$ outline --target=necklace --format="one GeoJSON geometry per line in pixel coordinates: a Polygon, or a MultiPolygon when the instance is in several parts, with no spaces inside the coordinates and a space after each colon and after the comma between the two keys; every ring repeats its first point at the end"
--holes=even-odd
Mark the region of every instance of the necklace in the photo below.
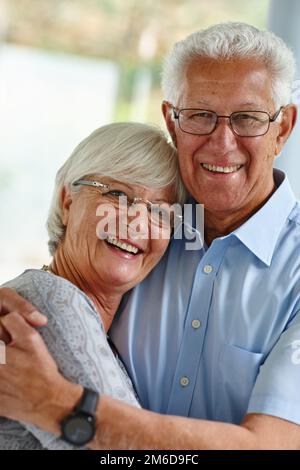
{"type": "Polygon", "coordinates": [[[41,269],[43,271],[48,272],[53,274],[53,272],[51,268],[49,268],[51,267],[47,265],[43,265],[41,269]]]}

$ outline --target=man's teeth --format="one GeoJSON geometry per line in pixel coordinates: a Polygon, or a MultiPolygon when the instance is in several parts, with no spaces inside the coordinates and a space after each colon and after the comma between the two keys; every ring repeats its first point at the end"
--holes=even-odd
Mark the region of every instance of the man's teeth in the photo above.
{"type": "Polygon", "coordinates": [[[206,169],[213,172],[226,173],[231,173],[236,171],[240,169],[242,165],[228,166],[225,167],[212,165],[206,163],[202,163],[202,166],[206,169]]]}
{"type": "Polygon", "coordinates": [[[110,237],[109,237],[105,240],[109,243],[116,246],[121,249],[127,251],[131,253],[137,254],[138,252],[139,251],[137,247],[134,247],[134,246],[127,243],[122,242],[114,238],[110,237]]]}

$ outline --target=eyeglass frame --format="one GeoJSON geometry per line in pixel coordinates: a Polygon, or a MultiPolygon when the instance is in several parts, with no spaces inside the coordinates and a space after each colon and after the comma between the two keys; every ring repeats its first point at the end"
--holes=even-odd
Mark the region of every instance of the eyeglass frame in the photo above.
{"type": "Polygon", "coordinates": [[[239,137],[248,138],[252,138],[262,136],[267,134],[270,128],[270,124],[276,121],[281,112],[285,108],[282,105],[277,112],[271,117],[269,113],[265,111],[255,110],[246,110],[236,111],[228,115],[219,115],[214,111],[206,109],[194,108],[182,108],[176,111],[176,107],[172,106],[173,114],[174,119],[177,120],[179,127],[182,132],[192,135],[202,135],[200,136],[211,135],[215,131],[219,123],[219,118],[228,118],[230,127],[233,133],[239,137]],[[255,112],[259,113],[263,113],[267,115],[269,119],[268,124],[268,128],[264,133],[251,136],[250,135],[246,136],[241,135],[236,132],[233,127],[231,119],[234,114],[243,113],[250,113],[250,112],[254,113],[255,112]],[[212,113],[216,116],[216,121],[214,127],[211,132],[202,134],[203,133],[188,132],[181,128],[180,121],[180,113],[183,111],[189,111],[187,110],[202,111],[206,111],[212,113]]]}
{"type": "MultiPolygon", "coordinates": [[[[94,187],[98,189],[100,189],[100,193],[104,195],[108,193],[103,193],[102,190],[106,190],[108,191],[113,188],[110,186],[112,185],[99,182],[100,181],[90,180],[79,179],[72,183],[72,186],[85,186],[94,187]]],[[[146,205],[147,209],[147,211],[151,213],[152,209],[153,206],[160,205],[158,204],[152,203],[151,201],[138,197],[131,198],[125,193],[126,194],[126,198],[129,203],[129,205],[127,201],[127,206],[128,208],[135,204],[142,203],[146,205]]],[[[174,228],[175,223],[175,219],[172,225],[170,222],[170,229],[174,228]]],[[[179,219],[182,217],[177,215],[179,219]]],[[[175,213],[174,215],[174,220],[175,218],[175,213]]]]}

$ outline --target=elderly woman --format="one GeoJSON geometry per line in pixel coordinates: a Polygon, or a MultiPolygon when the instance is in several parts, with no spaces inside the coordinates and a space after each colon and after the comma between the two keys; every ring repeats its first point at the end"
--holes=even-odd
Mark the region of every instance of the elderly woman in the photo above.
{"type": "Polygon", "coordinates": [[[120,123],[105,126],[95,131],[77,146],[73,153],[57,174],[53,200],[48,218],[49,246],[53,259],[50,265],[40,270],[30,269],[6,284],[30,301],[48,317],[48,325],[39,329],[64,378],[85,386],[78,413],[63,421],[61,438],[41,430],[33,425],[0,418],[0,449],[71,449],[84,444],[90,440],[94,426],[92,412],[97,403],[98,392],[110,395],[137,407],[139,403],[124,367],[106,334],[122,299],[123,294],[140,282],[160,260],[168,246],[174,218],[173,203],[184,203],[185,191],[178,174],[176,151],[161,131],[148,125],[132,123],[120,123]]]}

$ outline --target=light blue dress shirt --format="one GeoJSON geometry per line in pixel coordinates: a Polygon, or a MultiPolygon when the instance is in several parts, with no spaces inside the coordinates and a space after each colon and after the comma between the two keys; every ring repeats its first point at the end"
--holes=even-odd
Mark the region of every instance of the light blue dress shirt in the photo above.
{"type": "Polygon", "coordinates": [[[230,235],[215,239],[210,247],[194,251],[185,250],[185,240],[173,240],[163,259],[145,281],[125,297],[111,330],[111,337],[127,367],[143,406],[156,412],[235,423],[239,423],[247,413],[263,413],[273,415],[300,424],[300,208],[283,173],[278,170],[273,170],[277,189],[263,207],[230,235]]]}

